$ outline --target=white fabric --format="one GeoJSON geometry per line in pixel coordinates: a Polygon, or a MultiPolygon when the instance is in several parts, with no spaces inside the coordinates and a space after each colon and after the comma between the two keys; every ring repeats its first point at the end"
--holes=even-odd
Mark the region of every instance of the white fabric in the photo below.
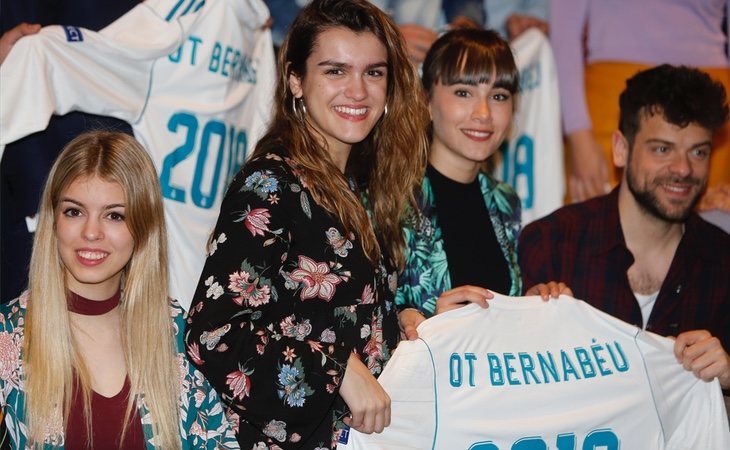
{"type": "Polygon", "coordinates": [[[642,328],[645,329],[652,310],[658,296],[659,290],[651,294],[646,294],[634,293],[640,308],[642,315],[642,328]]]}
{"type": "Polygon", "coordinates": [[[620,321],[581,301],[565,296],[545,303],[538,296],[511,298],[496,294],[486,310],[472,304],[428,319],[418,327],[419,340],[401,342],[378,380],[392,399],[392,423],[382,434],[364,435],[350,429],[349,442],[338,446],[340,450],[370,449],[461,449],[484,450],[536,449],[673,449],[730,449],[730,435],[718,380],[708,383],[700,380],[677,363],[672,351],[672,341],[620,321]],[[554,360],[555,376],[539,361],[554,360]]]}
{"type": "Polygon", "coordinates": [[[270,31],[259,29],[269,16],[266,6],[258,0],[147,0],[98,33],[72,27],[48,26],[37,35],[19,40],[0,68],[0,158],[5,144],[45,128],[51,115],[79,111],[116,117],[130,123],[136,136],[150,153],[160,176],[169,236],[170,294],[188,309],[204,262],[206,241],[214,225],[226,186],[262,133],[269,119],[275,72],[274,58],[270,31]]]}
{"type": "Polygon", "coordinates": [[[522,202],[522,220],[523,226],[549,214],[563,205],[565,190],[563,152],[560,118],[560,107],[557,77],[552,49],[548,40],[539,30],[533,28],[526,31],[511,43],[520,74],[520,89],[511,134],[494,159],[495,169],[493,173],[497,179],[507,182],[515,188],[522,202]]]}

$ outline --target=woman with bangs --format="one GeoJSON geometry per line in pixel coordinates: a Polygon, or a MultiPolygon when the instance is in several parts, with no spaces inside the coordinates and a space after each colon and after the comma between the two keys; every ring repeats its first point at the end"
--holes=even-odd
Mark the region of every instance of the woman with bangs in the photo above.
{"type": "MultiPolygon", "coordinates": [[[[487,300],[493,297],[491,291],[513,296],[520,295],[522,289],[516,248],[521,219],[520,199],[509,185],[499,182],[483,170],[486,160],[496,152],[509,132],[519,86],[519,74],[509,44],[492,30],[472,29],[458,29],[446,33],[435,42],[426,56],[422,69],[422,83],[426,92],[431,120],[429,159],[418,200],[419,209],[411,214],[406,230],[406,268],[400,277],[396,301],[400,311],[400,323],[407,338],[414,339],[417,335],[415,328],[424,318],[472,302],[487,308],[487,300]]],[[[562,283],[551,283],[534,286],[527,291],[527,295],[539,294],[545,299],[569,292],[562,283]]]]}
{"type": "Polygon", "coordinates": [[[64,148],[51,169],[42,196],[29,273],[29,289],[17,299],[0,306],[0,403],[10,448],[99,449],[238,449],[237,443],[215,392],[183,354],[183,309],[168,298],[167,243],[160,188],[153,162],[139,143],[129,134],[108,132],[88,132],[77,137],[64,148]]]}
{"type": "Polygon", "coordinates": [[[390,422],[390,400],[376,380],[400,338],[394,300],[398,270],[404,267],[403,217],[425,167],[427,111],[414,66],[410,64],[402,39],[393,21],[366,0],[315,0],[303,9],[292,24],[280,50],[278,64],[279,77],[272,124],[226,192],[192,307],[186,336],[190,358],[221,393],[231,416],[238,419],[238,439],[242,449],[331,449],[345,424],[365,433],[381,432],[390,422]],[[360,200],[367,197],[369,208],[360,200]]]}

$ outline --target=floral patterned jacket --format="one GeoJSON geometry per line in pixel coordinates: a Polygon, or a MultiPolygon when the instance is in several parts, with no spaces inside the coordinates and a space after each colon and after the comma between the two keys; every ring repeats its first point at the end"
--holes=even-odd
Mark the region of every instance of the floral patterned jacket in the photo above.
{"type": "Polygon", "coordinates": [[[356,352],[374,375],[379,374],[399,339],[396,311],[393,302],[398,274],[381,263],[377,268],[369,262],[356,235],[345,232],[341,223],[313,200],[304,173],[282,153],[269,154],[248,162],[230,185],[223,202],[209,252],[191,308],[186,335],[189,356],[217,389],[232,412],[240,417],[238,440],[244,450],[289,448],[330,449],[343,425],[341,420],[348,411],[338,392],[350,354],[356,352]]]}
{"type": "MultiPolygon", "coordinates": [[[[406,268],[399,278],[396,300],[399,309],[410,307],[417,308],[428,317],[434,314],[436,302],[440,294],[452,288],[446,255],[437,216],[437,211],[430,181],[426,175],[423,180],[421,194],[418,199],[420,211],[412,212],[404,229],[406,244],[406,268]]],[[[518,263],[517,240],[521,227],[521,207],[519,197],[509,185],[499,182],[484,172],[479,172],[478,179],[496,236],[508,265],[511,279],[511,290],[507,295],[514,296],[521,294],[521,277],[518,263]]]]}
{"type": "MultiPolygon", "coordinates": [[[[239,449],[234,433],[226,417],[218,396],[205,379],[188,361],[183,352],[182,329],[184,325],[184,311],[176,301],[171,301],[170,308],[178,351],[177,359],[180,371],[181,393],[179,400],[180,424],[180,434],[183,450],[196,450],[239,449]]],[[[12,449],[30,449],[25,421],[25,400],[22,349],[24,334],[24,322],[28,295],[27,291],[18,298],[0,306],[0,402],[12,449]]],[[[148,411],[145,405],[143,395],[136,401],[148,450],[154,450],[152,430],[148,411]]],[[[47,435],[44,445],[46,449],[64,449],[64,440],[62,435],[47,435]]]]}

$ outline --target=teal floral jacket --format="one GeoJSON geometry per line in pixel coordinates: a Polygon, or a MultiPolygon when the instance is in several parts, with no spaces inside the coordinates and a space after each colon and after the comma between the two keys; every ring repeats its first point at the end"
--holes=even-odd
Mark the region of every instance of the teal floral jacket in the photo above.
{"type": "MultiPolygon", "coordinates": [[[[230,450],[239,449],[234,433],[226,417],[217,394],[199,371],[190,364],[183,351],[182,333],[184,326],[184,311],[177,302],[171,300],[170,309],[178,352],[177,356],[180,372],[181,394],[179,400],[180,426],[180,435],[183,450],[212,450],[223,449],[230,450]]],[[[15,449],[27,449],[31,448],[27,435],[28,431],[25,422],[25,400],[22,348],[24,336],[24,324],[28,295],[27,291],[18,298],[0,306],[0,403],[11,447],[15,449]]],[[[155,450],[149,414],[142,395],[137,402],[147,449],[155,450]]],[[[45,449],[64,449],[64,438],[61,430],[58,434],[50,430],[43,445],[45,449]]]]}
{"type": "MultiPolygon", "coordinates": [[[[430,181],[426,175],[423,180],[421,194],[418,199],[419,211],[412,211],[407,220],[404,230],[406,242],[406,260],[405,269],[399,278],[395,302],[399,309],[410,307],[417,308],[428,317],[434,314],[436,302],[440,294],[452,288],[441,229],[438,224],[437,211],[430,181]]],[[[484,172],[480,172],[477,178],[499,243],[510,270],[511,288],[509,293],[502,293],[512,296],[521,294],[521,276],[518,263],[517,240],[521,227],[521,207],[519,197],[509,185],[499,182],[484,172]]]]}

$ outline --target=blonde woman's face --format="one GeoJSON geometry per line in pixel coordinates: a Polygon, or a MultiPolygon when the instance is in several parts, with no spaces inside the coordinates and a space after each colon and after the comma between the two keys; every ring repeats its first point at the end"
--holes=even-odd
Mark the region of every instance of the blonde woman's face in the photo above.
{"type": "Polygon", "coordinates": [[[134,240],[125,222],[125,195],[120,185],[102,180],[97,177],[75,179],[61,194],[56,211],[56,224],[55,231],[59,253],[65,267],[68,289],[91,300],[104,300],[112,296],[119,288],[123,271],[132,256],[134,240]]]}
{"type": "Polygon", "coordinates": [[[318,37],[314,48],[306,63],[306,75],[302,78],[292,74],[289,79],[289,86],[293,96],[303,99],[307,112],[307,122],[326,138],[330,152],[349,152],[351,146],[365,139],[383,113],[385,107],[387,92],[387,50],[374,34],[368,32],[356,33],[346,28],[338,27],[323,31],[318,37]]]}

